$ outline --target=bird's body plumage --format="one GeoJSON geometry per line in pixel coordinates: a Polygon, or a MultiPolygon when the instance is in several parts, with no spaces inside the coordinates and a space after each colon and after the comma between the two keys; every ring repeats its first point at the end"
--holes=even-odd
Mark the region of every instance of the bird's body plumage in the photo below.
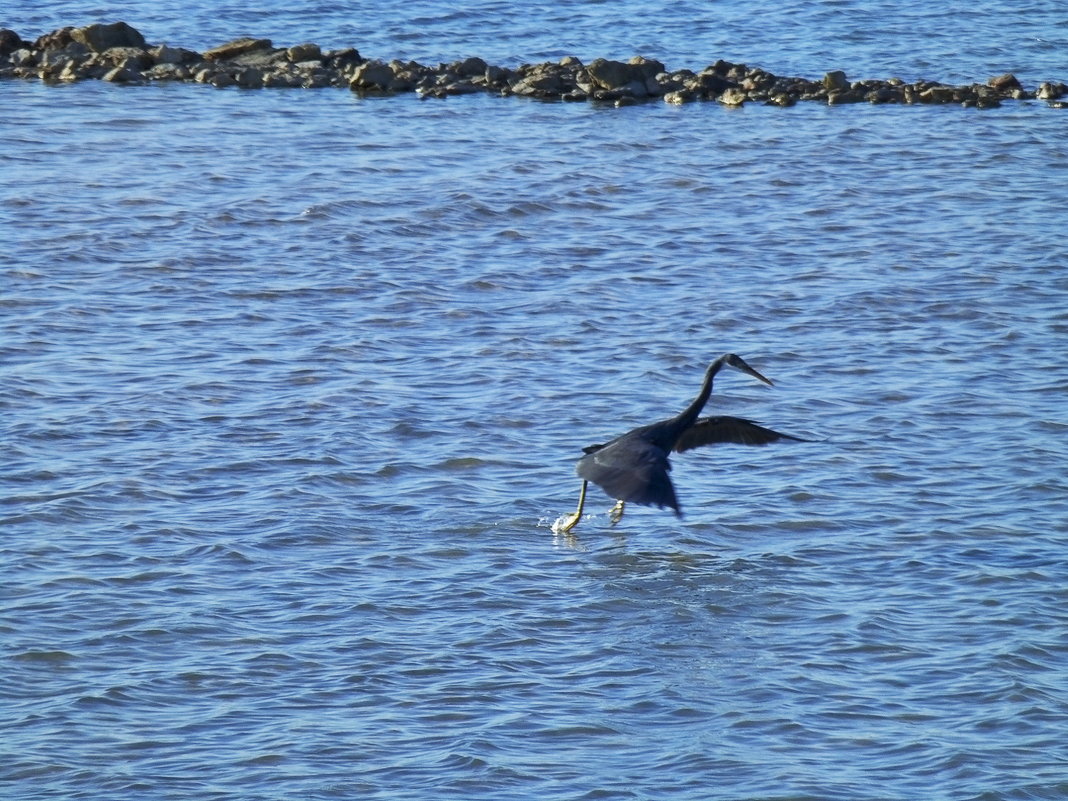
{"type": "Polygon", "coordinates": [[[576,471],[584,482],[578,510],[558,530],[568,533],[579,521],[584,503],[586,482],[593,482],[618,501],[612,516],[613,523],[619,520],[626,502],[672,509],[681,518],[681,510],[669,473],[671,466],[668,456],[673,452],[683,452],[699,446],[717,443],[733,443],[749,445],[762,445],[782,439],[806,441],[794,436],[779,433],[742,418],[722,416],[698,418],[710,395],[714,377],[725,364],[734,367],[770,385],[770,381],[734,354],[724,354],[709,365],[699,394],[684,410],[674,417],[634,429],[608,442],[583,448],[585,454],[578,462],[576,471]]]}

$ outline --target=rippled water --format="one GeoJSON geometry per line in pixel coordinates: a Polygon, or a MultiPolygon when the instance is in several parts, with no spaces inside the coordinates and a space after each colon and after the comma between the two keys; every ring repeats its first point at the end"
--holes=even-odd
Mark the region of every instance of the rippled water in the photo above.
{"type": "MultiPolygon", "coordinates": [[[[1033,102],[981,112],[950,107],[599,107],[483,97],[359,99],[343,91],[220,91],[192,85],[128,87],[1,82],[0,223],[5,241],[0,309],[0,428],[5,446],[2,517],[4,794],[13,798],[262,799],[1060,799],[1068,796],[1067,412],[1068,285],[1063,230],[1068,163],[1063,114],[1033,102]],[[550,525],[575,507],[580,447],[680,410],[696,392],[708,360],[733,349],[777,383],[769,389],[732,370],[718,377],[711,407],[820,441],[759,448],[724,447],[677,456],[673,475],[687,517],[636,507],[609,529],[610,499],[596,492],[574,540],[554,536],[550,525]]],[[[474,51],[490,59],[491,34],[455,21],[474,51]]],[[[138,28],[161,40],[173,16],[163,7],[138,28]]],[[[326,41],[327,11],[291,39],[326,41]]],[[[688,61],[682,15],[663,39],[688,61]]],[[[237,34],[224,7],[207,44],[237,34]]],[[[85,16],[72,4],[54,11],[61,25],[85,16]]],[[[552,12],[592,20],[604,5],[552,12]]],[[[568,31],[599,48],[599,27],[568,31]]]]}

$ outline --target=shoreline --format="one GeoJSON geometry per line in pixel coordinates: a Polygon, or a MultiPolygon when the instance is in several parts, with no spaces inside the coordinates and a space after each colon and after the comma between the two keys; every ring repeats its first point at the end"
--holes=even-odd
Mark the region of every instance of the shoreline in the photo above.
{"type": "Polygon", "coordinates": [[[990,78],[987,83],[956,86],[930,81],[907,83],[899,78],[851,81],[841,69],[827,72],[821,80],[778,76],[762,69],[720,60],[698,71],[687,69],[669,70],[659,60],[637,56],[625,62],[597,58],[585,65],[575,57],[511,68],[491,65],[477,57],[431,67],[412,61],[364,59],[355,48],[325,51],[311,43],[277,48],[270,39],[239,38],[202,52],[164,44],[150,45],[136,29],[123,22],[61,28],[28,41],[12,30],[0,28],[0,79],[39,79],[53,84],[96,79],[133,85],[161,81],[194,82],[222,88],[347,88],[361,94],[386,96],[414,92],[423,98],[440,98],[479,93],[569,102],[594,102],[624,107],[654,100],[677,105],[705,100],[736,107],[750,103],[786,107],[805,101],[829,104],[957,104],[967,108],[997,108],[1005,101],[1043,100],[1049,108],[1068,108],[1068,84],[1046,81],[1033,90],[1025,89],[1012,73],[990,78]]]}

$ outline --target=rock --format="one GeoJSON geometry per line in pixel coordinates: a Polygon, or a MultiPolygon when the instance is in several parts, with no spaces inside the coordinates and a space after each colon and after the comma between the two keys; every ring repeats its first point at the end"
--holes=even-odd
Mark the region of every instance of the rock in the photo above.
{"type": "Polygon", "coordinates": [[[189,80],[192,76],[188,66],[174,63],[159,63],[150,68],[142,73],[144,78],[151,81],[174,81],[189,80]]]}
{"type": "Polygon", "coordinates": [[[110,24],[96,24],[71,30],[71,39],[85,45],[94,52],[100,53],[115,47],[133,47],[142,49],[146,47],[146,42],[142,34],[126,23],[121,21],[110,24]]]}
{"type": "Polygon", "coordinates": [[[746,93],[741,89],[737,87],[730,87],[723,92],[715,99],[720,103],[728,106],[739,107],[748,99],[746,93]]]}
{"type": "Polygon", "coordinates": [[[92,77],[89,72],[84,66],[73,60],[67,61],[62,70],[57,77],[57,80],[65,82],[72,82],[92,77]]]}
{"type": "Polygon", "coordinates": [[[0,57],[5,57],[19,49],[25,47],[27,43],[23,42],[17,33],[9,29],[4,28],[0,30],[0,57]]]}
{"type": "Polygon", "coordinates": [[[596,88],[611,90],[622,88],[637,78],[643,78],[640,68],[621,62],[598,58],[586,66],[586,71],[596,88]]]}
{"type": "Polygon", "coordinates": [[[392,72],[393,77],[385,87],[392,91],[405,92],[414,90],[421,85],[425,88],[435,85],[436,77],[431,69],[414,61],[403,62],[398,60],[394,60],[389,63],[388,67],[392,72]]]}
{"type": "Polygon", "coordinates": [[[727,79],[714,67],[710,67],[698,74],[690,81],[684,84],[689,88],[699,91],[706,97],[716,98],[728,89],[736,86],[733,82],[727,79]]]}
{"type": "Polygon", "coordinates": [[[287,48],[285,52],[289,62],[296,63],[311,61],[322,61],[322,55],[321,48],[316,44],[307,43],[287,48]]]}
{"type": "Polygon", "coordinates": [[[920,103],[939,104],[953,102],[958,99],[955,95],[953,87],[939,85],[935,85],[924,89],[918,94],[918,99],[920,103]]]}
{"type": "Polygon", "coordinates": [[[247,67],[238,71],[234,76],[237,86],[248,89],[262,88],[264,84],[264,73],[261,69],[254,67],[247,67]]]}
{"type": "Polygon", "coordinates": [[[843,90],[832,90],[827,93],[827,101],[828,105],[841,105],[862,102],[865,98],[862,93],[851,89],[843,90]]]}
{"type": "Polygon", "coordinates": [[[470,80],[462,79],[455,81],[451,81],[444,86],[445,94],[450,95],[460,95],[473,94],[482,90],[470,80]]]}
{"type": "Polygon", "coordinates": [[[469,78],[485,75],[488,65],[483,59],[477,57],[473,57],[450,65],[449,70],[460,76],[469,78]]]}
{"type": "Polygon", "coordinates": [[[324,62],[330,67],[344,73],[350,72],[355,67],[364,62],[364,60],[355,48],[346,48],[341,50],[331,51],[323,55],[324,62]]]}
{"type": "Polygon", "coordinates": [[[40,36],[32,45],[32,50],[57,50],[65,48],[73,41],[72,34],[74,28],[68,26],[40,36]]]}
{"type": "Polygon", "coordinates": [[[244,37],[223,44],[204,52],[203,57],[210,61],[229,61],[246,54],[258,51],[274,49],[270,39],[259,39],[244,37]]]}
{"type": "Polygon", "coordinates": [[[866,100],[873,104],[881,104],[901,101],[902,97],[898,90],[888,84],[870,89],[865,96],[866,100]]]}
{"type": "Polygon", "coordinates": [[[113,47],[103,52],[100,57],[114,66],[121,66],[140,71],[153,66],[155,62],[152,56],[144,49],[133,47],[113,47]]]}
{"type": "Polygon", "coordinates": [[[991,87],[1000,91],[1005,91],[1023,88],[1013,73],[1007,73],[1000,76],[988,79],[988,85],[991,87]]]}
{"type": "Polygon", "coordinates": [[[231,74],[227,72],[220,72],[213,74],[207,82],[217,88],[225,88],[233,86],[237,84],[236,78],[231,74]]]}
{"type": "Polygon", "coordinates": [[[1057,99],[1068,93],[1068,87],[1063,83],[1042,82],[1036,93],[1036,98],[1046,100],[1057,99]]]}
{"type": "Polygon", "coordinates": [[[201,55],[193,51],[182,48],[172,47],[166,44],[162,44],[152,48],[147,51],[156,64],[189,64],[202,60],[201,55]]]}
{"type": "Polygon", "coordinates": [[[546,63],[535,65],[523,65],[509,78],[511,92],[518,95],[548,99],[554,99],[566,95],[570,95],[569,99],[585,98],[597,88],[578,60],[568,57],[557,63],[546,63]]]}
{"type": "Polygon", "coordinates": [[[497,66],[487,66],[485,74],[485,79],[488,84],[495,86],[500,86],[506,83],[509,79],[510,71],[505,68],[497,66]]]}
{"type": "Polygon", "coordinates": [[[850,84],[844,72],[839,70],[826,73],[822,81],[823,87],[828,91],[842,91],[850,88],[850,84]]]}
{"type": "Polygon", "coordinates": [[[276,49],[270,39],[238,38],[201,54],[164,44],[149,48],[140,32],[123,22],[56,29],[28,45],[12,30],[0,28],[0,79],[11,77],[72,81],[90,77],[115,82],[151,80],[192,80],[217,86],[262,87],[348,87],[357,91],[387,92],[418,91],[423,98],[484,92],[577,102],[590,100],[622,106],[657,96],[674,105],[707,98],[731,106],[763,101],[768,105],[789,106],[801,100],[816,100],[833,105],[866,101],[873,103],[958,103],[970,108],[993,108],[1005,101],[1037,98],[1052,102],[1068,95],[1065,83],[1043,82],[1034,94],[1024,89],[1011,72],[982,83],[955,87],[925,80],[906,85],[900,78],[850,82],[842,70],[829,71],[819,80],[777,76],[764,70],[720,60],[698,73],[685,69],[668,72],[662,62],[637,55],[626,62],[598,58],[586,65],[573,55],[541,64],[525,64],[515,69],[493,66],[477,56],[430,68],[415,62],[364,60],[355,48],[325,52],[312,42],[276,49]]]}
{"type": "Polygon", "coordinates": [[[35,62],[42,66],[50,66],[61,65],[72,59],[79,61],[86,61],[92,56],[85,45],[71,41],[64,48],[56,50],[46,50],[38,51],[34,54],[35,62]]]}
{"type": "Polygon", "coordinates": [[[546,97],[559,96],[567,90],[560,75],[551,73],[542,75],[531,75],[521,79],[511,86],[512,93],[519,95],[535,97],[546,97]]]}
{"type": "Polygon", "coordinates": [[[389,91],[393,83],[395,76],[394,71],[388,66],[379,61],[366,61],[358,66],[355,70],[349,85],[352,90],[370,90],[389,91]]]}
{"type": "Polygon", "coordinates": [[[109,82],[124,83],[141,81],[141,74],[138,72],[129,68],[121,66],[117,66],[104,74],[102,80],[109,82]]]}
{"type": "Polygon", "coordinates": [[[782,107],[787,107],[795,105],[797,101],[794,96],[786,92],[781,91],[779,92],[771,93],[764,105],[772,105],[782,107]]]}
{"type": "Polygon", "coordinates": [[[9,55],[9,61],[16,67],[30,67],[36,65],[36,58],[32,50],[28,48],[20,48],[9,55]]]}
{"type": "Polygon", "coordinates": [[[628,65],[632,68],[632,80],[640,80],[644,81],[648,79],[654,78],[659,74],[665,72],[665,67],[663,63],[657,60],[651,59],[641,56],[635,56],[628,61],[628,65]]]}
{"type": "Polygon", "coordinates": [[[680,105],[692,102],[696,99],[694,93],[689,90],[682,89],[668,92],[663,95],[663,101],[675,105],[680,105]]]}

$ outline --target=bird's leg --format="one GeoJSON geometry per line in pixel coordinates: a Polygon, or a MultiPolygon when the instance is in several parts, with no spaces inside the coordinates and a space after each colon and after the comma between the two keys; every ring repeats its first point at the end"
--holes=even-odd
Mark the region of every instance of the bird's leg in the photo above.
{"type": "Polygon", "coordinates": [[[614,507],[610,511],[609,515],[610,521],[610,525],[614,526],[622,519],[624,512],[624,508],[625,504],[623,500],[618,500],[614,507]]]}
{"type": "Polygon", "coordinates": [[[558,527],[557,532],[565,534],[570,532],[580,521],[584,506],[588,482],[583,480],[580,493],[577,510],[570,516],[566,519],[562,525],[558,527]]]}

